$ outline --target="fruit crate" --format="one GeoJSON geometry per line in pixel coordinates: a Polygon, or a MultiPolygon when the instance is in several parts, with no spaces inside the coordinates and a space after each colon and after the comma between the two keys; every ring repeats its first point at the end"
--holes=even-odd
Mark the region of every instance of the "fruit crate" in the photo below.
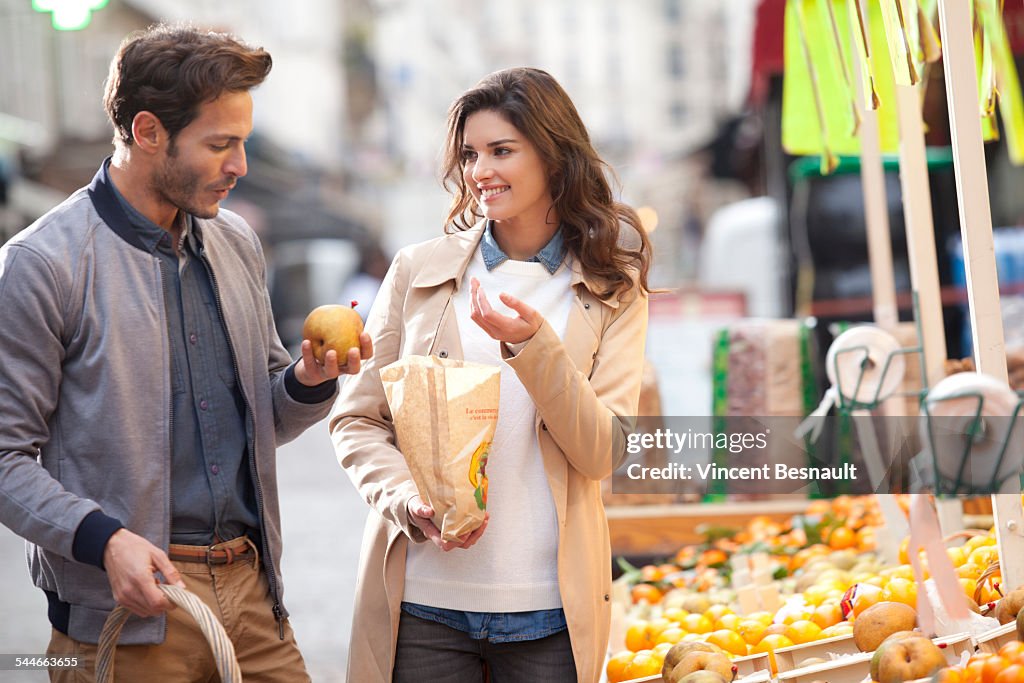
{"type": "MultiPolygon", "coordinates": [[[[820,658],[828,660],[834,655],[840,656],[860,653],[851,634],[778,649],[775,653],[776,665],[779,673],[795,670],[796,665],[809,658],[820,658]]],[[[962,652],[974,652],[974,644],[969,634],[961,633],[933,639],[942,648],[950,664],[959,663],[962,652]]],[[[769,670],[768,654],[759,654],[735,659],[734,663],[740,667],[739,672],[769,670]]]]}
{"type": "Polygon", "coordinates": [[[974,641],[979,651],[987,653],[995,653],[1004,645],[1015,640],[1018,640],[1018,636],[1015,622],[1010,622],[988,631],[976,637],[974,641]]]}
{"type": "MultiPolygon", "coordinates": [[[[732,683],[768,683],[772,680],[769,671],[760,671],[749,675],[736,677],[732,683]]],[[[633,679],[623,683],[664,683],[664,679],[660,674],[651,676],[633,679]]]]}
{"type": "MultiPolygon", "coordinates": [[[[774,653],[778,672],[783,672],[795,669],[797,664],[809,658],[815,657],[827,660],[833,655],[859,654],[852,635],[845,635],[777,649],[774,653]]],[[[738,663],[742,658],[750,662],[744,662],[740,672],[750,665],[753,671],[769,670],[769,655],[765,653],[737,659],[733,663],[738,663]]]]}
{"type": "Polygon", "coordinates": [[[780,683],[810,683],[823,680],[829,683],[859,683],[870,675],[870,663],[874,653],[862,653],[844,655],[835,660],[823,663],[785,671],[780,670],[776,680],[780,683]]]}

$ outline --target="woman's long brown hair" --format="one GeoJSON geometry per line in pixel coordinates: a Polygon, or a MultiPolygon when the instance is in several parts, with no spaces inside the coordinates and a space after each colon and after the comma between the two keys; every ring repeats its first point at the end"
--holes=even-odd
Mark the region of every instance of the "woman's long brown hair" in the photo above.
{"type": "Polygon", "coordinates": [[[455,101],[450,108],[442,171],[443,184],[454,195],[446,222],[455,230],[469,229],[482,216],[476,201],[463,177],[463,139],[466,120],[473,113],[490,110],[499,113],[531,142],[547,165],[553,208],[561,222],[566,248],[579,261],[585,274],[606,284],[598,295],[605,298],[622,293],[636,285],[647,293],[651,254],[650,244],[635,210],[615,200],[606,173],[611,170],[594,149],[588,132],[569,96],[551,75],[539,69],[521,67],[502,70],[489,75],[455,101]],[[620,244],[621,223],[633,227],[638,237],[622,241],[640,244],[636,249],[620,244]]]}

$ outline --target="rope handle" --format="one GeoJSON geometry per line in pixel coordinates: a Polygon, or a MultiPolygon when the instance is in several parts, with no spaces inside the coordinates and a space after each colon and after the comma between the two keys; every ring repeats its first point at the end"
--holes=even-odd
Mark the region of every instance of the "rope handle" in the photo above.
{"type": "MultiPolygon", "coordinates": [[[[158,584],[158,588],[164,592],[169,600],[184,610],[194,618],[211,647],[219,675],[222,683],[242,683],[242,677],[233,646],[222,625],[207,606],[197,597],[187,590],[174,585],[158,584]]],[[[96,683],[114,683],[114,654],[119,636],[125,623],[131,614],[124,606],[119,605],[109,614],[99,637],[96,666],[96,683]]]]}
{"type": "Polygon", "coordinates": [[[970,538],[978,536],[986,535],[988,532],[984,530],[976,529],[967,529],[955,532],[948,535],[943,538],[943,543],[948,543],[959,538],[970,538]]]}
{"type": "MultiPolygon", "coordinates": [[[[1000,565],[998,559],[989,564],[986,568],[980,575],[976,582],[976,586],[974,596],[975,603],[981,606],[981,595],[985,582],[990,580],[993,575],[1000,571],[1000,565]]],[[[1003,596],[1001,588],[997,583],[992,586],[998,595],[1003,596]]]]}

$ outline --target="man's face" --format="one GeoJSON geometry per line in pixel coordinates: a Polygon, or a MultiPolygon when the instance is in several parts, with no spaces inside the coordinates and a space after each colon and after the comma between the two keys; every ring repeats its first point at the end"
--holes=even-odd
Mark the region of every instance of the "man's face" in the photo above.
{"type": "Polygon", "coordinates": [[[153,191],[168,203],[183,211],[200,218],[213,218],[218,214],[220,202],[224,200],[239,178],[246,175],[247,169],[244,144],[252,129],[252,98],[248,92],[226,93],[214,101],[201,105],[199,115],[171,140],[161,164],[153,177],[153,191]]]}

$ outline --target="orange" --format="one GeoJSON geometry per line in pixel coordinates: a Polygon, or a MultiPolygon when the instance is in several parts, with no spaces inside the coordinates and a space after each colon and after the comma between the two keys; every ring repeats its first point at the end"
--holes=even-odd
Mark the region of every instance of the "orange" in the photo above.
{"type": "Polygon", "coordinates": [[[964,670],[958,667],[945,667],[937,672],[932,679],[932,683],[964,683],[964,670]]]}
{"type": "Polygon", "coordinates": [[[678,623],[690,612],[678,607],[673,607],[664,610],[663,617],[678,623]]]}
{"type": "Polygon", "coordinates": [[[903,578],[890,578],[890,580],[883,589],[881,593],[880,601],[889,601],[902,603],[917,609],[917,586],[916,582],[903,578]]]}
{"type": "Polygon", "coordinates": [[[854,617],[858,616],[865,610],[872,605],[881,601],[881,597],[882,589],[872,585],[861,583],[856,586],[852,604],[852,612],[854,617]]]}
{"type": "Polygon", "coordinates": [[[837,526],[828,536],[828,544],[831,548],[836,550],[852,548],[857,545],[857,535],[853,530],[845,526],[837,526]]]}
{"type": "Polygon", "coordinates": [[[635,652],[653,648],[656,644],[654,641],[655,636],[649,627],[649,623],[645,621],[638,621],[631,624],[627,629],[625,643],[628,649],[635,652]]]}
{"type": "Polygon", "coordinates": [[[979,578],[984,569],[983,567],[968,562],[956,568],[956,573],[958,577],[976,580],[979,578]]]}
{"type": "Polygon", "coordinates": [[[673,626],[663,630],[655,636],[656,650],[658,646],[666,644],[670,645],[678,643],[686,635],[686,631],[678,626],[673,626]]]}
{"type": "Polygon", "coordinates": [[[741,656],[746,656],[748,652],[748,645],[742,636],[734,631],[726,629],[719,629],[709,634],[706,640],[706,642],[716,645],[732,655],[741,656]]]}
{"type": "Polygon", "coordinates": [[[728,556],[726,552],[720,549],[712,548],[702,552],[698,561],[698,564],[706,566],[715,566],[724,564],[728,560],[728,556]]]}
{"type": "Polygon", "coordinates": [[[852,622],[846,621],[842,621],[838,623],[823,629],[820,635],[820,639],[830,638],[834,637],[845,636],[852,634],[853,626],[852,622]]]}
{"type": "Polygon", "coordinates": [[[947,548],[946,551],[954,567],[954,568],[959,567],[965,564],[967,560],[967,554],[963,547],[954,547],[950,548],[947,548]]]}
{"type": "Polygon", "coordinates": [[[747,619],[754,619],[759,621],[767,627],[773,623],[774,619],[774,613],[769,611],[755,611],[747,615],[747,619]]]}
{"type": "Polygon", "coordinates": [[[984,545],[972,550],[969,555],[967,561],[980,567],[985,568],[993,562],[998,560],[998,548],[993,545],[984,545]]]}
{"type": "Polygon", "coordinates": [[[629,650],[625,650],[617,653],[609,658],[606,667],[606,672],[609,683],[619,683],[623,681],[628,680],[625,675],[626,669],[631,662],[634,656],[633,652],[629,650]]]}
{"type": "Polygon", "coordinates": [[[1007,643],[1000,647],[997,654],[1009,660],[1018,660],[1024,656],[1024,643],[1016,640],[1007,643]]]}
{"type": "Polygon", "coordinates": [[[739,615],[732,613],[724,614],[714,622],[714,629],[727,629],[735,631],[741,619],[739,615]]]}
{"type": "Polygon", "coordinates": [[[833,603],[827,603],[818,606],[810,619],[822,629],[830,627],[843,621],[842,611],[840,605],[833,603]]]}
{"type": "Polygon", "coordinates": [[[655,582],[660,581],[664,578],[664,574],[659,567],[649,564],[641,567],[641,580],[647,582],[655,582]]]}
{"type": "Polygon", "coordinates": [[[656,604],[662,599],[662,591],[650,583],[639,583],[631,588],[631,595],[633,603],[637,603],[644,601],[650,604],[656,604]]]}
{"type": "Polygon", "coordinates": [[[788,638],[781,634],[768,634],[759,643],[750,649],[750,654],[758,654],[776,650],[781,648],[794,646],[794,643],[788,638]]]}
{"type": "Polygon", "coordinates": [[[822,628],[812,621],[804,619],[796,621],[789,625],[783,635],[788,638],[795,644],[802,644],[810,642],[817,639],[820,635],[822,628]]]}
{"type": "Polygon", "coordinates": [[[703,634],[713,631],[713,622],[706,616],[702,614],[692,613],[683,618],[682,625],[685,629],[691,633],[703,634]]]}
{"type": "Polygon", "coordinates": [[[711,605],[708,609],[704,611],[704,615],[708,617],[713,622],[725,614],[733,612],[727,605],[718,603],[711,605]]]}
{"type": "Polygon", "coordinates": [[[631,661],[624,669],[625,680],[630,680],[654,675],[660,673],[663,662],[657,657],[653,651],[647,649],[635,653],[631,661]]]}
{"type": "Polygon", "coordinates": [[[1001,656],[996,655],[986,659],[983,664],[982,671],[982,683],[994,683],[996,676],[1008,666],[1010,662],[1001,656]]]}
{"type": "Polygon", "coordinates": [[[735,630],[740,634],[748,645],[756,645],[764,635],[767,627],[760,620],[747,618],[740,621],[735,630]]]}
{"type": "Polygon", "coordinates": [[[994,679],[993,683],[1024,683],[1024,668],[1021,664],[1013,663],[1001,670],[994,679]]]}

